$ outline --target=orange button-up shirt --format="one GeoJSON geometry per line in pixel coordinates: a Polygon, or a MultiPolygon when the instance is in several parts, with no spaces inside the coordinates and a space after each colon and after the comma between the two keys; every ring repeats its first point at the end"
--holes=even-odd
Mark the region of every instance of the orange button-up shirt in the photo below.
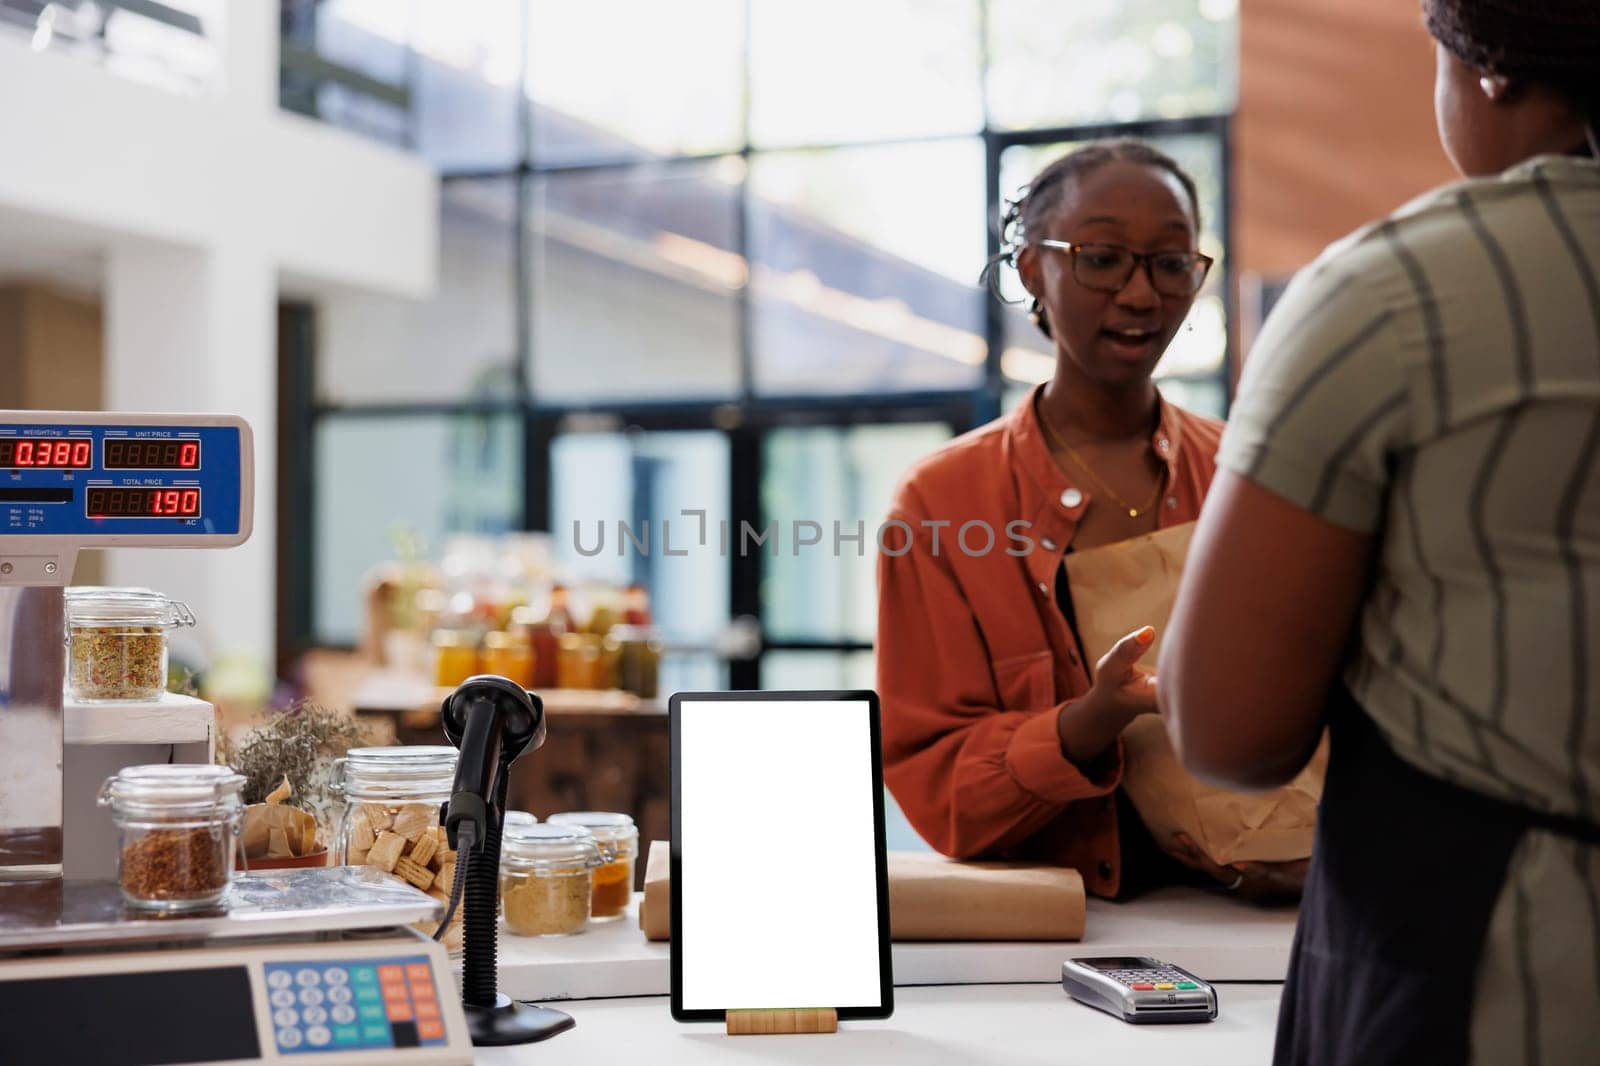
{"type": "MultiPolygon", "coordinates": [[[[1115,798],[1123,769],[1122,742],[1087,775],[1061,751],[1056,722],[1060,707],[1086,693],[1092,682],[1078,642],[1055,597],[1057,569],[1094,494],[1091,486],[1073,481],[1052,459],[1030,396],[1008,415],[964,435],[914,466],[898,488],[880,540],[877,675],[882,708],[885,781],[913,827],[938,851],[958,858],[997,857],[1049,862],[1078,868],[1090,893],[1115,897],[1122,877],[1115,798]],[[985,525],[994,532],[995,544],[987,552],[985,525]]],[[[1196,519],[1213,474],[1222,425],[1163,402],[1151,446],[1167,468],[1167,487],[1158,518],[1162,528],[1196,519]]]]}

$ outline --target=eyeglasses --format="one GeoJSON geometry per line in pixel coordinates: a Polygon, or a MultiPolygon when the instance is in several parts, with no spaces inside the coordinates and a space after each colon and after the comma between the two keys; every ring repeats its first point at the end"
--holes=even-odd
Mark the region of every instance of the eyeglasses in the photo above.
{"type": "Polygon", "coordinates": [[[1214,261],[1211,257],[1200,253],[1175,251],[1142,253],[1114,244],[1078,243],[1041,238],[1036,244],[1065,252],[1071,257],[1075,280],[1088,289],[1115,294],[1125,288],[1140,264],[1145,266],[1153,288],[1161,295],[1176,297],[1190,297],[1200,289],[1214,261]]]}

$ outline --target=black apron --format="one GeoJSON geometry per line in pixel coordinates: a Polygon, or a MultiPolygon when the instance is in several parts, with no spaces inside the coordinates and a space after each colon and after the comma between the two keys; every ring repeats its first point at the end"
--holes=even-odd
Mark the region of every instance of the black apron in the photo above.
{"type": "Polygon", "coordinates": [[[1280,1011],[1274,1062],[1278,1066],[1376,1066],[1425,1063],[1446,1066],[1467,1061],[1476,971],[1491,915],[1505,880],[1511,855],[1525,831],[1539,827],[1590,840],[1596,828],[1489,798],[1420,771],[1399,758],[1370,719],[1341,684],[1330,706],[1331,750],[1315,842],[1280,1011]]]}

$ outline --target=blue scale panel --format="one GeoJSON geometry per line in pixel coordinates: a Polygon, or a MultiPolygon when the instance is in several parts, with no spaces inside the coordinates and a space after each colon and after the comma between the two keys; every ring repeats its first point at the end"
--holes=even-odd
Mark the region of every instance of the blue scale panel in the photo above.
{"type": "Polygon", "coordinates": [[[240,431],[236,426],[40,425],[17,423],[0,430],[0,535],[52,536],[238,534],[241,528],[240,431]]]}
{"type": "Polygon", "coordinates": [[[432,969],[425,955],[350,962],[309,961],[265,964],[264,971],[275,1046],[281,1055],[311,1054],[343,1051],[443,1046],[448,1040],[432,969]]]}

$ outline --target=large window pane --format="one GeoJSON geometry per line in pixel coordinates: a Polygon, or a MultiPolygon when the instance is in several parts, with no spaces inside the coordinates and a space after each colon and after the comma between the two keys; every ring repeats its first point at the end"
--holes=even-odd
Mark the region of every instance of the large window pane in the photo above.
{"type": "Polygon", "coordinates": [[[409,80],[410,50],[414,11],[413,4],[379,0],[296,0],[284,9],[281,97],[284,107],[319,117],[324,121],[398,146],[410,140],[409,80]]]}
{"type": "Polygon", "coordinates": [[[727,437],[715,431],[637,433],[585,432],[560,434],[552,445],[552,526],[563,571],[571,580],[612,585],[641,584],[650,592],[654,620],[670,644],[708,646],[729,620],[728,565],[719,548],[721,523],[728,518],[729,459],[727,437]],[[682,511],[705,511],[705,539],[701,542],[701,519],[682,511]]]}
{"type": "Polygon", "coordinates": [[[737,149],[742,141],[744,0],[698,0],[689,6],[650,0],[534,0],[529,6],[527,73],[534,158],[542,165],[600,162],[672,154],[706,154],[737,149]]]}
{"type": "Polygon", "coordinates": [[[52,3],[41,0],[0,0],[0,34],[31,46],[34,51],[52,50],[88,63],[96,63],[120,77],[184,94],[213,90],[219,81],[219,42],[224,39],[226,0],[164,0],[160,4],[74,3],[52,3]]]}
{"type": "Polygon", "coordinates": [[[792,146],[977,132],[982,124],[978,12],[977,0],[812,0],[806,4],[775,0],[751,0],[751,141],[762,146],[792,146]]]}
{"type": "Polygon", "coordinates": [[[1226,113],[1233,108],[1236,94],[1238,0],[1015,0],[988,0],[991,61],[988,70],[988,95],[991,125],[1015,129],[1226,113]]]}
{"type": "Polygon", "coordinates": [[[578,404],[627,398],[725,398],[738,390],[738,293],[748,275],[744,260],[735,250],[742,162],[734,156],[714,164],[651,165],[614,171],[584,172],[536,179],[533,186],[531,298],[534,394],[540,402],[578,404]]]}
{"type": "Polygon", "coordinates": [[[519,0],[419,0],[416,13],[414,117],[417,149],[443,170],[515,166],[522,147],[520,125],[522,4],[519,0]]]}
{"type": "Polygon", "coordinates": [[[763,625],[774,639],[871,641],[876,631],[876,592],[877,532],[888,511],[895,488],[913,463],[936,449],[950,438],[950,428],[942,423],[871,425],[844,429],[829,427],[776,430],[767,437],[762,484],[763,519],[778,526],[779,548],[767,557],[763,591],[763,625]],[[856,533],[859,522],[864,536],[859,543],[842,539],[856,533]],[[798,528],[807,540],[821,538],[816,545],[800,546],[798,528]],[[801,529],[796,523],[815,523],[801,529]]]}
{"type": "Polygon", "coordinates": [[[493,396],[513,397],[516,335],[514,244],[516,208],[515,178],[447,182],[441,187],[439,284],[433,296],[417,301],[348,291],[329,297],[318,306],[319,388],[324,399],[337,402],[434,401],[493,396]]]}
{"type": "Polygon", "coordinates": [[[765,393],[862,393],[973,388],[980,382],[985,353],[982,292],[976,283],[984,257],[982,146],[978,141],[957,141],[758,155],[751,169],[751,251],[755,266],[752,303],[755,386],[765,393]]]}
{"type": "Polygon", "coordinates": [[[314,628],[319,643],[352,643],[359,638],[363,612],[363,584],[369,569],[395,556],[397,537],[416,537],[424,555],[436,554],[446,536],[453,533],[500,534],[519,527],[522,511],[521,435],[516,418],[455,416],[389,418],[328,416],[319,421],[315,440],[316,468],[313,482],[315,555],[314,628]]]}
{"type": "MultiPolygon", "coordinates": [[[[1205,284],[1185,321],[1156,370],[1157,379],[1174,376],[1194,377],[1221,373],[1227,347],[1226,288],[1226,249],[1222,246],[1224,172],[1219,135],[1196,134],[1151,138],[1150,142],[1172,157],[1194,178],[1199,194],[1202,219],[1201,250],[1217,259],[1205,284]]],[[[1009,385],[1027,385],[1046,380],[1054,373],[1055,346],[1027,319],[1022,302],[1026,295],[1014,270],[1003,266],[1000,276],[1002,296],[1015,303],[1006,310],[1002,371],[1009,385]]],[[[1075,147],[1074,143],[1036,147],[1012,147],[1001,153],[1001,195],[1011,198],[1048,164],[1075,147]]]]}

